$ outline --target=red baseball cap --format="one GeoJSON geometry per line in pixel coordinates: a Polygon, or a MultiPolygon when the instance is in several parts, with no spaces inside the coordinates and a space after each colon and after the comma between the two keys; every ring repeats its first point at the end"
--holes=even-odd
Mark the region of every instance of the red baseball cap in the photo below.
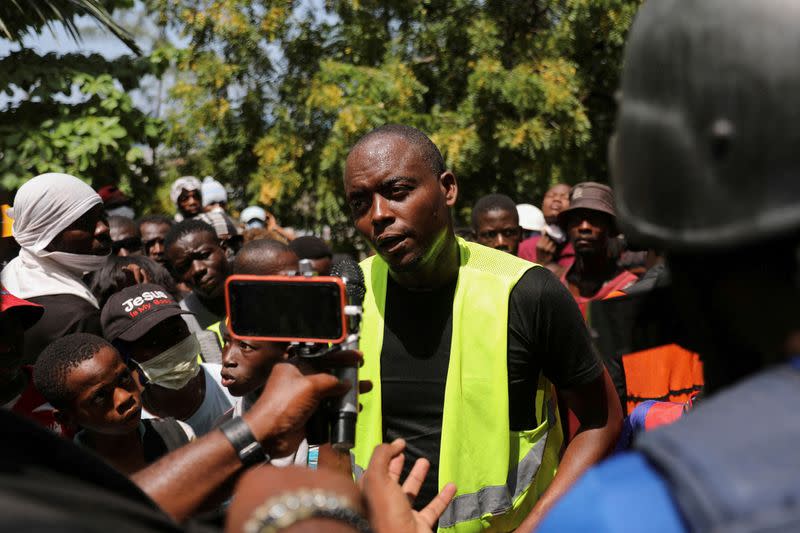
{"type": "Polygon", "coordinates": [[[14,314],[20,318],[25,329],[32,327],[42,316],[44,312],[44,307],[40,305],[19,298],[10,293],[0,284],[0,314],[4,314],[13,310],[14,314]]]}

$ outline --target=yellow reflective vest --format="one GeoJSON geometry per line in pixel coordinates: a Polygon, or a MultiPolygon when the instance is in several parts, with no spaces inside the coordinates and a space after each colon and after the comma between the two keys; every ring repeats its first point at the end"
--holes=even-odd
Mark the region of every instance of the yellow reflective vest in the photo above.
{"type": "MultiPolygon", "coordinates": [[[[510,292],[525,272],[538,266],[509,254],[459,239],[460,265],[453,305],[453,328],[444,400],[438,476],[439,490],[449,481],[457,485],[456,496],[439,520],[439,532],[513,531],[522,522],[555,476],[563,438],[551,383],[541,375],[537,386],[535,407],[539,426],[529,431],[510,431],[507,362],[508,303],[510,292]]],[[[367,288],[361,332],[360,348],[364,354],[364,365],[360,371],[360,379],[370,379],[374,389],[360,398],[363,408],[358,418],[356,444],[353,453],[354,471],[358,477],[367,466],[374,448],[382,442],[380,359],[383,341],[388,264],[376,256],[361,262],[367,288]]]]}

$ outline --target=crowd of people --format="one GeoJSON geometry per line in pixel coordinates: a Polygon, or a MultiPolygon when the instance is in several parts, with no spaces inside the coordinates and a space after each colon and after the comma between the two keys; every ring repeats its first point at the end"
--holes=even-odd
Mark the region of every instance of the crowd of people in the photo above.
{"type": "Polygon", "coordinates": [[[360,263],[366,287],[358,350],[323,350],[318,357],[298,357],[301,344],[234,334],[226,302],[226,282],[232,275],[329,276],[345,258],[321,238],[284,227],[260,205],[233,211],[223,183],[184,175],[170,185],[175,214],[136,217],[129,197],[112,185],[96,191],[77,177],[52,173],[32,177],[17,190],[10,211],[15,252],[0,273],[0,419],[4,428],[0,472],[4,530],[170,530],[399,532],[558,531],[796,531],[800,524],[796,402],[800,389],[800,330],[792,308],[798,296],[800,205],[792,89],[800,87],[800,72],[786,52],[800,47],[799,11],[785,1],[663,0],[644,4],[629,36],[616,134],[610,143],[611,182],[554,183],[538,198],[488,194],[474,203],[469,226],[457,227],[451,214],[459,196],[459,181],[427,134],[407,125],[383,124],[353,144],[344,165],[344,200],[356,230],[371,246],[360,263]],[[307,425],[325,401],[357,388],[359,410],[353,449],[319,441],[307,425]],[[358,383],[338,379],[332,369],[359,366],[358,383]]]}

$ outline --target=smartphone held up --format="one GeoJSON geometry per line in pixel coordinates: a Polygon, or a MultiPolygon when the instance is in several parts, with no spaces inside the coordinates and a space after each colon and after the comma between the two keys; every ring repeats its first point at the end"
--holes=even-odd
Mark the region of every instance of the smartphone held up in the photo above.
{"type": "MultiPolygon", "coordinates": [[[[361,307],[365,292],[363,274],[358,264],[351,260],[345,260],[334,266],[331,276],[269,276],[235,275],[228,278],[225,292],[229,331],[234,338],[246,340],[289,342],[294,353],[303,358],[314,359],[337,350],[358,350],[361,307]]],[[[330,442],[338,450],[350,450],[355,444],[355,429],[358,410],[358,367],[332,368],[334,375],[352,384],[347,394],[325,406],[309,425],[309,442],[330,442]]]]}

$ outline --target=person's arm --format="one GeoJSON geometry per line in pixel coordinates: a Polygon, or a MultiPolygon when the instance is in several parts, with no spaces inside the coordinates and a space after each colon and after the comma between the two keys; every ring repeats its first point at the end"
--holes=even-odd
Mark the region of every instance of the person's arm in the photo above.
{"type": "Polygon", "coordinates": [[[566,449],[559,464],[558,472],[548,488],[540,498],[532,511],[519,527],[520,532],[533,531],[549,510],[570,488],[587,469],[604,458],[613,451],[622,426],[622,414],[620,404],[616,396],[616,390],[606,370],[600,376],[589,383],[568,389],[561,389],[557,392],[577,418],[579,423],[578,430],[566,449]]]}
{"type": "MultiPolygon", "coordinates": [[[[509,332],[510,374],[520,374],[527,363],[529,383],[534,383],[540,369],[554,385],[561,404],[574,414],[578,421],[578,427],[561,458],[557,474],[530,514],[520,526],[519,531],[531,531],[557,499],[562,496],[583,472],[613,450],[621,428],[622,413],[616,390],[593,347],[583,318],[572,296],[550,272],[543,268],[534,268],[526,273],[511,293],[509,308],[509,332]]],[[[529,392],[523,396],[531,397],[529,392]]]]}
{"type": "MultiPolygon", "coordinates": [[[[225,482],[242,469],[242,465],[233,447],[221,431],[215,430],[182,448],[163,457],[158,461],[133,475],[132,480],[168,514],[179,522],[185,520],[225,482]]],[[[243,417],[255,437],[270,455],[285,456],[297,447],[303,426],[322,398],[343,394],[349,387],[330,374],[315,374],[305,375],[295,365],[280,362],[274,367],[260,398],[243,417]]],[[[359,355],[351,352],[353,364],[359,355]]]]}

